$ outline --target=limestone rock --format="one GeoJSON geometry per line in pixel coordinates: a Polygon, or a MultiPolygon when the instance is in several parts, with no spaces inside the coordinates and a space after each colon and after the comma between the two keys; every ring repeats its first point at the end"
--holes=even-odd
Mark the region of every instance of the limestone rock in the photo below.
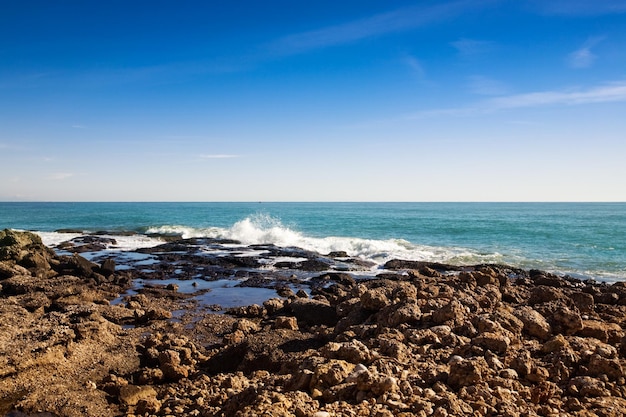
{"type": "Polygon", "coordinates": [[[152,386],[140,386],[128,384],[120,388],[119,398],[122,403],[126,405],[133,406],[137,405],[140,401],[145,400],[151,400],[156,399],[157,394],[155,390],[152,386]]]}
{"type": "Polygon", "coordinates": [[[545,318],[538,312],[531,307],[527,306],[523,306],[516,309],[513,313],[516,317],[522,321],[524,325],[524,332],[531,336],[536,337],[541,340],[546,340],[552,332],[552,328],[545,318]]]}

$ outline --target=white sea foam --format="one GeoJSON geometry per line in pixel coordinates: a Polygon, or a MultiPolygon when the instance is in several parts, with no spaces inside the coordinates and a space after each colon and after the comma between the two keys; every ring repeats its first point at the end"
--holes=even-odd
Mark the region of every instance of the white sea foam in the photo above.
{"type": "Polygon", "coordinates": [[[39,232],[34,232],[41,237],[42,241],[45,245],[50,247],[55,246],[61,243],[75,238],[81,236],[81,234],[73,233],[44,232],[37,231],[39,232]]]}
{"type": "MultiPolygon", "coordinates": [[[[115,239],[116,243],[107,245],[107,250],[126,251],[130,251],[142,248],[153,247],[163,243],[163,241],[159,239],[142,235],[120,236],[112,234],[103,236],[115,239]]],[[[35,232],[41,237],[44,244],[50,247],[53,247],[63,242],[82,236],[84,234],[72,233],[46,232],[35,232]]]]}
{"type": "Polygon", "coordinates": [[[335,236],[323,237],[316,237],[308,236],[284,225],[279,220],[269,216],[261,215],[246,218],[237,222],[228,228],[192,228],[184,226],[161,226],[148,229],[147,233],[181,234],[184,238],[199,237],[230,239],[239,240],[243,245],[262,244],[272,244],[282,247],[297,247],[325,254],[335,251],[345,251],[349,256],[367,259],[380,264],[392,259],[401,259],[468,264],[498,262],[502,260],[502,256],[496,253],[492,254],[481,254],[466,248],[417,245],[402,239],[392,239],[382,240],[335,236]]]}

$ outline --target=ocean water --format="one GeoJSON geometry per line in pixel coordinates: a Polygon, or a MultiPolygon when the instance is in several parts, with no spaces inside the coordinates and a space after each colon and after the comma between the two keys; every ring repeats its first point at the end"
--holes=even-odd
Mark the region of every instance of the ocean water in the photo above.
{"type": "Polygon", "coordinates": [[[271,243],[281,246],[295,246],[324,253],[340,250],[381,264],[391,259],[423,260],[463,265],[483,263],[502,263],[526,269],[539,269],[586,279],[591,278],[604,281],[626,281],[626,203],[64,203],[0,203],[0,227],[37,231],[50,246],[68,239],[71,235],[55,232],[60,229],[74,229],[86,232],[107,231],[112,234],[130,230],[139,234],[120,238],[118,250],[157,245],[158,241],[146,235],[153,233],[176,233],[186,237],[208,237],[237,239],[246,244],[271,243]]]}

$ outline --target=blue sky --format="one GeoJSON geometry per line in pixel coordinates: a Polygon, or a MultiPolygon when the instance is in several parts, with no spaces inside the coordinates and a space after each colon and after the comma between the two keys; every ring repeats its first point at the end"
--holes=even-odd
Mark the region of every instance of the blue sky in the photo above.
{"type": "Polygon", "coordinates": [[[54,201],[626,201],[626,1],[582,0],[364,1],[229,1],[25,1],[0,1],[0,201],[54,201]]]}

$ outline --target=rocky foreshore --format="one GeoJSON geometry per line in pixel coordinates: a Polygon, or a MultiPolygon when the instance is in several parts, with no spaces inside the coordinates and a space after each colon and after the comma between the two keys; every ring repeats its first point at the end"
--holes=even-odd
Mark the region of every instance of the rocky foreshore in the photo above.
{"type": "MultiPolygon", "coordinates": [[[[57,253],[44,245],[36,234],[0,230],[0,416],[313,416],[619,416],[626,415],[626,335],[626,284],[586,282],[534,270],[526,271],[499,265],[454,266],[410,261],[390,261],[371,278],[363,278],[359,272],[371,267],[340,253],[321,255],[290,248],[250,247],[251,255],[221,254],[220,261],[188,251],[197,241],[170,242],[148,251],[158,262],[150,271],[120,266],[111,258],[87,261],[75,241],[60,246],[57,253]],[[226,309],[199,304],[196,293],[182,292],[177,284],[133,286],[138,278],[170,278],[175,271],[178,278],[201,280],[243,278],[252,286],[276,289],[276,295],[262,303],[226,309]],[[273,269],[262,269],[273,256],[273,269]],[[299,260],[283,260],[296,253],[299,260]]],[[[226,248],[234,242],[213,242],[226,248]]]]}

